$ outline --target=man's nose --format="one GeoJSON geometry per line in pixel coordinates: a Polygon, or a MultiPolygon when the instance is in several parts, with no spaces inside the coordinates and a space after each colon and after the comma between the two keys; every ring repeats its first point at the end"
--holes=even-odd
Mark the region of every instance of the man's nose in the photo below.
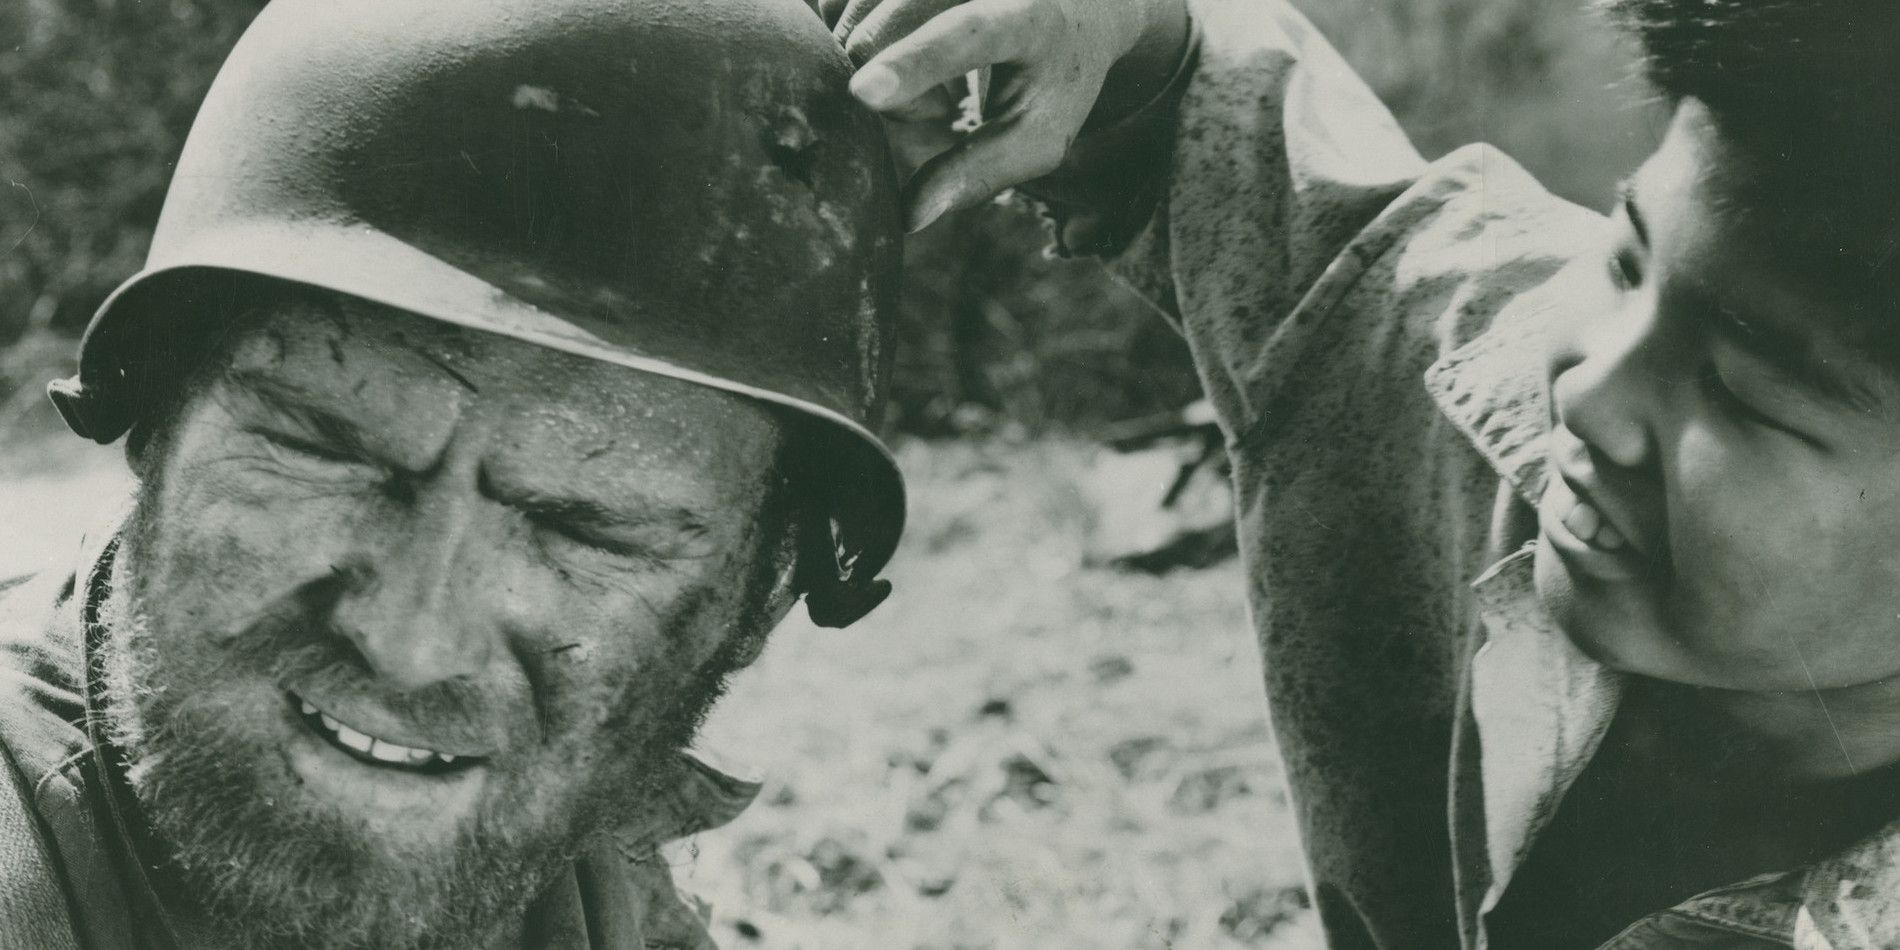
{"type": "Polygon", "coordinates": [[[1655,441],[1654,422],[1660,399],[1662,379],[1655,366],[1656,322],[1652,313],[1627,313],[1618,315],[1590,335],[1579,349],[1577,361],[1554,379],[1552,396],[1561,423],[1604,459],[1628,470],[1644,467],[1654,461],[1655,441]]]}
{"type": "Polygon", "coordinates": [[[346,582],[332,613],[337,627],[347,637],[378,676],[400,690],[412,690],[448,680],[475,675],[489,663],[497,636],[492,618],[482,617],[473,539],[478,501],[425,497],[403,517],[393,520],[374,549],[362,551],[340,568],[346,582]]]}

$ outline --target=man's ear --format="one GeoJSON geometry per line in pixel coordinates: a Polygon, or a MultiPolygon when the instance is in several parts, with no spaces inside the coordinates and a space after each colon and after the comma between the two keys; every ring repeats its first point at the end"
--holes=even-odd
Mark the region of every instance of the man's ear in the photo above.
{"type": "Polygon", "coordinates": [[[128,467],[137,480],[142,482],[149,479],[159,453],[153,445],[151,426],[142,420],[125,436],[124,453],[128,467]]]}
{"type": "Polygon", "coordinates": [[[771,595],[767,600],[764,613],[766,630],[775,629],[781,625],[798,602],[800,594],[797,584],[799,565],[795,535],[785,540],[783,549],[780,553],[780,566],[773,583],[771,595]]]}
{"type": "Polygon", "coordinates": [[[742,632],[742,640],[733,645],[731,656],[737,668],[748,667],[758,659],[771,635],[782,624],[798,602],[800,593],[797,583],[798,572],[797,539],[795,531],[788,531],[775,548],[761,553],[771,558],[776,567],[771,588],[758,613],[749,618],[750,629],[742,632]]]}

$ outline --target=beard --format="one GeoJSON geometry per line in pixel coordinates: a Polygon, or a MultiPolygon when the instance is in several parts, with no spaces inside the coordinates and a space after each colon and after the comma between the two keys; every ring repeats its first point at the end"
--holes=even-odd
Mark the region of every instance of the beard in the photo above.
{"type": "MultiPolygon", "coordinates": [[[[559,762],[525,752],[491,761],[479,802],[451,835],[420,841],[380,837],[366,821],[305,792],[285,759],[284,737],[263,698],[281,699],[290,684],[324,684],[346,695],[374,690],[373,673],[327,620],[328,608],[302,596],[230,635],[162,629],[139,563],[141,537],[152,529],[143,498],[124,536],[98,616],[108,633],[102,654],[106,719],[147,826],[166,866],[158,886],[167,905],[198,910],[214,939],[231,947],[478,947],[519,931],[527,906],[600,834],[631,820],[648,803],[665,800],[679,762],[737,664],[723,650],[655,709],[651,684],[625,684],[617,707],[596,718],[586,756],[559,762]]],[[[508,751],[526,749],[521,737],[537,735],[532,702],[480,684],[448,681],[403,694],[375,693],[386,707],[411,721],[443,724],[507,722],[508,751]]],[[[693,622],[697,604],[690,597],[666,618],[669,626],[693,622]]]]}

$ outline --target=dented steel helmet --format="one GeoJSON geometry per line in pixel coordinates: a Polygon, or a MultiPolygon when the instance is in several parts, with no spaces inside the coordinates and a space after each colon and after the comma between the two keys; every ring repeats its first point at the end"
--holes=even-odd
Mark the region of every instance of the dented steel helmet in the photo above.
{"type": "Polygon", "coordinates": [[[814,620],[836,627],[863,615],[889,590],[875,575],[893,553],[904,519],[903,482],[888,451],[870,429],[887,385],[903,233],[896,183],[878,122],[847,95],[848,60],[804,0],[278,0],[267,7],[238,44],[207,94],[179,161],[144,269],[117,289],[96,314],[81,343],[78,376],[51,384],[52,397],[75,432],[108,443],[138,424],[221,320],[230,318],[232,287],[257,276],[322,288],[450,323],[756,398],[789,410],[797,423],[800,489],[820,505],[829,531],[802,548],[801,579],[814,620]],[[806,576],[815,549],[823,555],[819,576],[806,576]]]}

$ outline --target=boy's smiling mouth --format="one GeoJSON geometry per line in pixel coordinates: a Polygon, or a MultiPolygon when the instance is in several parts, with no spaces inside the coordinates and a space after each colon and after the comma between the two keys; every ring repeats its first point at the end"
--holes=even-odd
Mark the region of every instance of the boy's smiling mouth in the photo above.
{"type": "Polygon", "coordinates": [[[1554,472],[1539,507],[1539,518],[1543,533],[1553,549],[1573,571],[1603,581],[1626,581],[1639,579],[1654,573],[1650,561],[1630,538],[1627,529],[1616,524],[1565,476],[1554,472]]]}
{"type": "Polygon", "coordinates": [[[1566,483],[1565,487],[1570,489],[1575,497],[1569,503],[1570,511],[1562,516],[1562,523],[1576,538],[1594,547],[1609,551],[1620,550],[1626,543],[1624,536],[1592,503],[1584,498],[1582,493],[1566,483]]]}

